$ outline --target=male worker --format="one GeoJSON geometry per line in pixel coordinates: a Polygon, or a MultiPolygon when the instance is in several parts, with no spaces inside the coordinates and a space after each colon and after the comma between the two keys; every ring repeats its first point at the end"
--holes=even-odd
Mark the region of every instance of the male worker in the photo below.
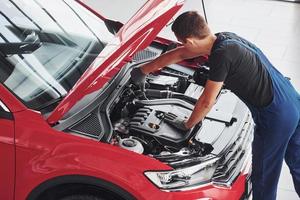
{"type": "Polygon", "coordinates": [[[190,11],[182,14],[175,20],[172,26],[172,30],[182,46],[168,52],[139,68],[134,68],[131,73],[131,78],[134,83],[138,85],[143,85],[145,80],[146,75],[172,63],[176,63],[182,60],[204,55],[208,55],[209,78],[205,86],[205,90],[197,102],[191,115],[188,120],[180,119],[173,120],[169,123],[179,129],[184,130],[188,130],[203,119],[213,106],[216,98],[223,85],[235,93],[238,97],[244,101],[249,108],[256,124],[253,145],[252,173],[253,195],[253,200],[275,200],[276,196],[277,186],[284,157],[289,167],[293,178],[295,190],[300,195],[300,97],[288,80],[279,72],[275,69],[263,53],[255,45],[233,33],[224,32],[215,34],[212,34],[204,19],[196,12],[190,11]]]}

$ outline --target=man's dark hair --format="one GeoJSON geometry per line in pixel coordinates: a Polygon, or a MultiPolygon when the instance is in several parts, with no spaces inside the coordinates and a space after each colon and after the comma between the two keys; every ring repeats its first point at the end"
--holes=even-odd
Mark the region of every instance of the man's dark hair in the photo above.
{"type": "Polygon", "coordinates": [[[210,31],[207,24],[202,16],[201,16],[195,11],[189,11],[183,13],[176,18],[172,25],[172,30],[178,38],[184,41],[189,37],[195,37],[200,39],[204,38],[210,34],[210,31]]]}

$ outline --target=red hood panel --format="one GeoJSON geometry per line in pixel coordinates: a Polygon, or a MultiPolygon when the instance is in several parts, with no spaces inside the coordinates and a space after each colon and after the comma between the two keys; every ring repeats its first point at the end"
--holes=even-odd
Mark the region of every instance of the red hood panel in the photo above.
{"type": "Polygon", "coordinates": [[[136,52],[148,46],[160,31],[183,5],[184,0],[149,0],[120,30],[113,41],[108,44],[99,55],[66,96],[48,117],[47,120],[49,124],[55,124],[80,100],[85,96],[101,88],[106,83],[119,71],[125,60],[131,57],[136,52]]]}

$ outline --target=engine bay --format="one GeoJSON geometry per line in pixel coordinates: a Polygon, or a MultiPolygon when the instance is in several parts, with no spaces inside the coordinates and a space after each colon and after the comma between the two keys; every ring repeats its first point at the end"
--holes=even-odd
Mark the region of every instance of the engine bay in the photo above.
{"type": "Polygon", "coordinates": [[[74,134],[95,139],[124,149],[155,158],[174,167],[180,167],[199,163],[222,152],[237,133],[238,126],[232,126],[232,124],[237,124],[241,125],[242,121],[236,122],[238,118],[242,118],[247,112],[244,106],[233,93],[225,89],[221,90],[216,100],[216,104],[204,120],[187,131],[180,130],[167,123],[167,118],[171,116],[175,118],[188,119],[191,114],[198,99],[204,91],[204,86],[208,76],[208,69],[204,66],[192,67],[188,67],[178,64],[169,65],[157,72],[146,75],[145,91],[133,84],[130,78],[130,72],[133,67],[138,67],[145,62],[138,62],[123,68],[123,72],[118,75],[100,95],[87,97],[77,108],[66,117],[66,120],[56,126],[56,128],[74,134]],[[86,106],[85,102],[92,102],[86,106]]]}
{"type": "Polygon", "coordinates": [[[126,86],[122,93],[114,102],[109,116],[113,126],[113,137],[111,143],[125,149],[133,151],[141,154],[150,155],[161,160],[167,161],[185,158],[193,156],[204,156],[210,153],[213,149],[212,145],[199,142],[195,138],[201,127],[201,122],[188,131],[181,131],[166,123],[165,118],[167,114],[177,117],[188,119],[198,98],[204,90],[204,87],[195,83],[193,76],[194,72],[190,70],[186,73],[176,71],[183,66],[177,66],[176,70],[168,67],[156,74],[151,74],[146,77],[146,89],[144,93],[131,83],[126,86]]]}

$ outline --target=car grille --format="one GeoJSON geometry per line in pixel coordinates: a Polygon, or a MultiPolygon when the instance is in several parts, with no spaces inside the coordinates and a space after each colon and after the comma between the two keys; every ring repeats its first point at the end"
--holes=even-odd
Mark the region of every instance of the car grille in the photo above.
{"type": "Polygon", "coordinates": [[[229,187],[237,177],[241,171],[243,165],[247,156],[245,155],[251,153],[251,143],[253,138],[254,124],[250,114],[249,114],[243,127],[233,144],[230,145],[227,152],[220,158],[219,162],[213,177],[212,180],[214,184],[229,187]]]}

